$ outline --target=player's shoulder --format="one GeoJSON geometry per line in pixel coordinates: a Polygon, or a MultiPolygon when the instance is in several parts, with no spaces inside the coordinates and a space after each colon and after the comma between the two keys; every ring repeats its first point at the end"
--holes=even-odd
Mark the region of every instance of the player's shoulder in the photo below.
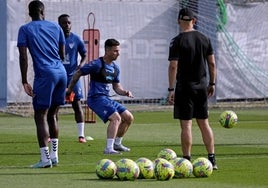
{"type": "Polygon", "coordinates": [[[89,62],[89,64],[93,65],[91,66],[102,67],[102,63],[101,58],[97,58],[89,62]]]}
{"type": "Polygon", "coordinates": [[[70,38],[72,38],[74,40],[78,41],[82,41],[81,37],[75,33],[71,32],[70,34],[70,38]]]}

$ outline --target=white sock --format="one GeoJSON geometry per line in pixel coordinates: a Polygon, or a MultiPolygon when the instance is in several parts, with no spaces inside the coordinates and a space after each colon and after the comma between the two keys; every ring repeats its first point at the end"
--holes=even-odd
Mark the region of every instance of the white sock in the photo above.
{"type": "Polygon", "coordinates": [[[41,161],[44,162],[48,162],[50,160],[49,147],[44,147],[40,148],[41,157],[41,161]]]}
{"type": "Polygon", "coordinates": [[[116,137],[115,140],[114,144],[115,142],[115,145],[121,145],[121,144],[123,137],[116,137]]]}
{"type": "Polygon", "coordinates": [[[114,139],[112,139],[108,138],[107,141],[107,143],[106,148],[110,150],[111,150],[115,147],[113,147],[114,143],[114,139]]]}
{"type": "Polygon", "coordinates": [[[85,137],[84,132],[84,122],[80,122],[82,123],[77,123],[77,125],[78,137],[85,137]]]}
{"type": "Polygon", "coordinates": [[[51,140],[50,155],[52,159],[57,158],[58,158],[58,139],[56,138],[55,138],[51,139],[51,140]]]}

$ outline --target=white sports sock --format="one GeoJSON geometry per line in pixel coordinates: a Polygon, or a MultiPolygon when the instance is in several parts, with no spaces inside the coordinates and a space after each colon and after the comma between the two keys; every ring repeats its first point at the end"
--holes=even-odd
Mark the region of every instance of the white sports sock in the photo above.
{"type": "Polygon", "coordinates": [[[106,148],[110,150],[111,150],[115,147],[113,147],[114,143],[114,139],[112,139],[108,138],[107,141],[107,143],[106,148]]]}
{"type": "Polygon", "coordinates": [[[116,137],[115,140],[114,144],[115,143],[117,145],[121,145],[123,137],[116,137]]]}
{"type": "Polygon", "coordinates": [[[78,137],[85,137],[84,132],[84,122],[80,122],[82,123],[77,123],[77,125],[78,137]]]}
{"type": "Polygon", "coordinates": [[[58,139],[56,138],[55,138],[51,139],[51,140],[50,155],[52,159],[57,158],[58,158],[58,139]]]}
{"type": "Polygon", "coordinates": [[[40,148],[41,157],[41,161],[44,162],[48,162],[50,160],[49,147],[44,147],[40,148]]]}

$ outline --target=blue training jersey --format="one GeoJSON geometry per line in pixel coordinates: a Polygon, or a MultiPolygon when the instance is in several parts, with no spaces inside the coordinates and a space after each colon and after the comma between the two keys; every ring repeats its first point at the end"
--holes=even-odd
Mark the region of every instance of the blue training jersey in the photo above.
{"type": "Polygon", "coordinates": [[[65,51],[66,52],[65,59],[64,63],[63,63],[67,73],[67,76],[70,77],[73,75],[78,65],[77,58],[78,60],[78,52],[80,55],[84,55],[87,51],[85,47],[84,43],[80,38],[79,36],[71,32],[69,37],[64,40],[66,40],[65,51]]]}
{"type": "Polygon", "coordinates": [[[106,82],[99,81],[93,80],[91,77],[89,85],[88,97],[93,97],[98,95],[102,95],[109,96],[110,89],[109,84],[114,83],[118,83],[120,82],[119,77],[120,72],[119,67],[115,62],[113,62],[110,64],[109,65],[103,62],[102,57],[85,64],[83,67],[80,68],[82,75],[86,75],[90,74],[92,78],[92,76],[98,74],[103,74],[103,72],[107,73],[107,75],[109,75],[104,78],[108,81],[106,82]],[[113,76],[111,76],[112,75],[116,72],[117,73],[113,76]]]}
{"type": "Polygon", "coordinates": [[[32,57],[34,71],[36,76],[40,75],[44,72],[55,69],[63,68],[61,59],[59,53],[59,44],[65,44],[65,39],[64,34],[61,28],[58,24],[44,20],[40,20],[36,21],[32,21],[20,27],[18,35],[18,39],[17,46],[20,47],[27,47],[32,57]]]}

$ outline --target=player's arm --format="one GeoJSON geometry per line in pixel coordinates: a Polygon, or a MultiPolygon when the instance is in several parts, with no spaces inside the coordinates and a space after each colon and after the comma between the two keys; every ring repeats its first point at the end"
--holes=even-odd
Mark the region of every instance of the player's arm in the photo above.
{"type": "Polygon", "coordinates": [[[75,85],[79,79],[82,75],[82,73],[80,69],[76,70],[78,71],[75,71],[74,75],[73,75],[71,80],[66,91],[66,95],[69,96],[73,89],[75,85]]]}
{"type": "Polygon", "coordinates": [[[86,63],[87,55],[86,53],[80,53],[81,59],[79,64],[77,68],[78,70],[80,68],[86,63]]]}
{"type": "Polygon", "coordinates": [[[174,102],[174,90],[176,79],[177,70],[178,62],[177,60],[170,60],[170,61],[168,69],[168,77],[169,83],[168,92],[169,90],[168,98],[168,102],[171,104],[175,103],[174,102]]]}
{"type": "Polygon", "coordinates": [[[128,90],[124,90],[121,84],[119,83],[113,83],[112,86],[113,84],[113,89],[116,93],[120,95],[125,96],[132,98],[134,97],[132,94],[132,92],[128,90]]]}
{"type": "Polygon", "coordinates": [[[18,47],[19,53],[19,60],[21,75],[22,83],[25,91],[29,96],[33,96],[33,91],[31,86],[28,82],[27,78],[28,64],[27,47],[18,47]]]}
{"type": "Polygon", "coordinates": [[[59,54],[62,61],[66,60],[65,59],[65,45],[60,43],[59,46],[59,54]]]}
{"type": "Polygon", "coordinates": [[[169,88],[172,89],[174,88],[176,80],[177,69],[178,61],[176,60],[171,60],[169,64],[168,71],[168,72],[169,88]]]}
{"type": "Polygon", "coordinates": [[[208,94],[209,97],[214,95],[215,91],[216,74],[216,67],[215,58],[213,54],[211,56],[210,54],[207,58],[209,72],[210,80],[209,78],[208,94]]]}

